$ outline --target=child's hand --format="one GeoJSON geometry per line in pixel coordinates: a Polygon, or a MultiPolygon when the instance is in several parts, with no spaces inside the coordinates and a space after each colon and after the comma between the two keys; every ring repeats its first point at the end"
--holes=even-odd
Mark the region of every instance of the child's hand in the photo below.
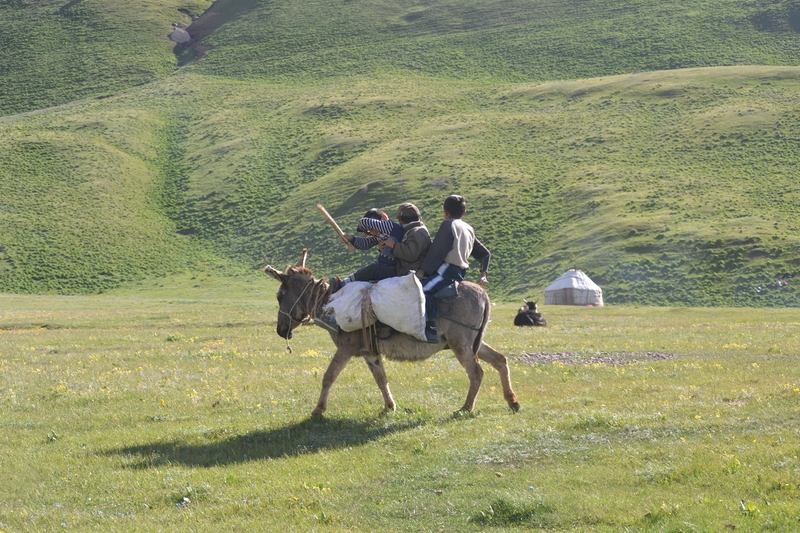
{"type": "Polygon", "coordinates": [[[387,246],[391,249],[393,249],[396,243],[395,239],[391,237],[390,237],[380,243],[381,247],[381,251],[383,248],[383,246],[387,246]]]}

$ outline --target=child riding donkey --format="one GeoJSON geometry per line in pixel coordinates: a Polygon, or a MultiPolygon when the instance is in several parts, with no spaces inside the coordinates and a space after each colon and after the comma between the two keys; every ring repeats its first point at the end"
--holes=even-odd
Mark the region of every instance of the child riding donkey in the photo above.
{"type": "MultiPolygon", "coordinates": [[[[389,219],[384,211],[373,207],[358,222],[357,231],[367,236],[361,237],[345,234],[345,239],[352,243],[355,248],[361,250],[367,250],[376,246],[389,238],[402,239],[403,231],[402,226],[389,219]]],[[[351,281],[378,281],[397,275],[397,266],[398,262],[394,255],[393,249],[385,246],[380,246],[378,258],[375,262],[360,269],[351,275],[343,279],[334,276],[330,281],[332,295],[351,281]]]]}
{"type": "Polygon", "coordinates": [[[487,274],[491,253],[476,237],[473,227],[461,219],[466,211],[466,201],[461,195],[449,195],[443,203],[444,219],[437,232],[432,245],[420,267],[416,272],[417,277],[421,279],[426,299],[426,328],[425,332],[428,342],[438,342],[438,335],[434,321],[438,313],[434,295],[439,291],[454,283],[464,281],[470,257],[477,259],[480,265],[479,285],[484,286],[488,283],[487,274]]]}
{"type": "Polygon", "coordinates": [[[398,207],[397,217],[403,228],[402,240],[398,242],[392,235],[378,245],[392,249],[394,256],[397,260],[397,276],[404,276],[419,268],[431,245],[431,238],[428,230],[422,221],[419,209],[413,203],[404,203],[398,207]]]}

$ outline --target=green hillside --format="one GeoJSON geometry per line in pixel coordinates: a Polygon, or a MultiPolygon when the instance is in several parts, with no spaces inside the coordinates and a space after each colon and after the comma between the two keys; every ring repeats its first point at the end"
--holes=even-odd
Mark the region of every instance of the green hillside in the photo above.
{"type": "MultiPolygon", "coordinates": [[[[312,206],[321,201],[349,232],[365,209],[378,205],[392,212],[403,200],[416,202],[432,231],[439,225],[442,198],[455,191],[468,197],[468,220],[493,253],[490,292],[494,298],[536,297],[550,280],[575,265],[603,286],[608,303],[800,306],[798,282],[777,288],[777,281],[800,270],[797,169],[800,143],[798,4],[794,3],[662,2],[396,2],[219,2],[196,23],[209,37],[165,61],[165,73],[184,63],[180,71],[131,90],[132,79],[110,80],[102,90],[85,85],[77,95],[117,95],[44,112],[0,119],[0,292],[93,292],[184,271],[225,273],[294,261],[303,247],[311,248],[310,265],[319,275],[345,275],[373,259],[373,254],[349,254],[312,206]]],[[[35,70],[6,62],[19,79],[35,78],[35,70]]],[[[0,10],[19,14],[32,6],[5,1],[0,10]]],[[[152,50],[171,50],[157,31],[152,50]]],[[[91,10],[103,3],[88,1],[70,7],[91,10]]],[[[68,77],[53,75],[55,88],[68,77]]],[[[50,99],[43,88],[36,98],[50,99]]]]}
{"type": "Polygon", "coordinates": [[[666,1],[626,0],[438,0],[433,2],[365,0],[323,0],[266,2],[223,0],[216,2],[222,12],[230,5],[240,5],[238,14],[202,43],[211,49],[196,68],[202,72],[230,76],[255,76],[297,80],[357,74],[375,75],[416,73],[440,78],[469,80],[484,79],[509,82],[584,78],[643,71],[725,65],[798,65],[797,33],[800,29],[800,2],[793,0],[759,0],[742,3],[714,0],[666,1]]]}
{"type": "Polygon", "coordinates": [[[176,0],[127,2],[108,0],[0,0],[0,116],[64,104],[80,98],[104,96],[165,76],[176,69],[177,62],[173,53],[174,43],[168,39],[172,22],[191,23],[191,17],[186,13],[201,13],[212,3],[207,0],[176,0]]]}

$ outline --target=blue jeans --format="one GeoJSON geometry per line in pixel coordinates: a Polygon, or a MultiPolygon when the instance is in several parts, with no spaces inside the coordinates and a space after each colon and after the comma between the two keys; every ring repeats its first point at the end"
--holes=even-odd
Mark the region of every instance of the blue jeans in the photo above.
{"type": "Polygon", "coordinates": [[[438,310],[434,297],[435,293],[456,281],[464,281],[467,270],[444,262],[433,275],[422,280],[423,290],[426,300],[426,321],[431,321],[435,319],[438,314],[438,310]]]}

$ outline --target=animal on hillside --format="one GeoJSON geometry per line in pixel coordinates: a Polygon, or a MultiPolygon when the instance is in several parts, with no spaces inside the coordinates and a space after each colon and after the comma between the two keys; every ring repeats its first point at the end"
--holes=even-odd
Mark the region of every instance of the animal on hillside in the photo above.
{"type": "MultiPolygon", "coordinates": [[[[465,402],[459,411],[473,411],[484,372],[477,359],[488,362],[499,372],[504,398],[514,413],[521,408],[511,385],[510,374],[506,357],[483,341],[491,305],[487,294],[479,285],[464,281],[459,287],[459,296],[450,303],[450,314],[437,316],[436,323],[440,344],[423,343],[404,333],[377,336],[368,346],[361,331],[329,333],[337,349],[323,377],[321,395],[311,415],[322,415],[327,409],[330,389],[339,374],[352,357],[363,357],[382,393],[385,405],[383,412],[395,411],[396,405],[389,388],[382,358],[400,361],[421,361],[446,348],[451,349],[467,373],[470,384],[465,402]]],[[[281,283],[277,296],[279,305],[277,331],[280,337],[291,340],[293,330],[322,313],[322,308],[330,296],[330,287],[324,279],[314,279],[312,271],[305,266],[307,252],[304,248],[300,261],[294,266],[289,265],[283,273],[268,265],[263,271],[281,283]]]]}
{"type": "Polygon", "coordinates": [[[544,316],[538,312],[537,300],[532,302],[526,302],[526,304],[519,308],[518,313],[514,320],[514,326],[540,326],[547,327],[547,322],[544,316]]]}

